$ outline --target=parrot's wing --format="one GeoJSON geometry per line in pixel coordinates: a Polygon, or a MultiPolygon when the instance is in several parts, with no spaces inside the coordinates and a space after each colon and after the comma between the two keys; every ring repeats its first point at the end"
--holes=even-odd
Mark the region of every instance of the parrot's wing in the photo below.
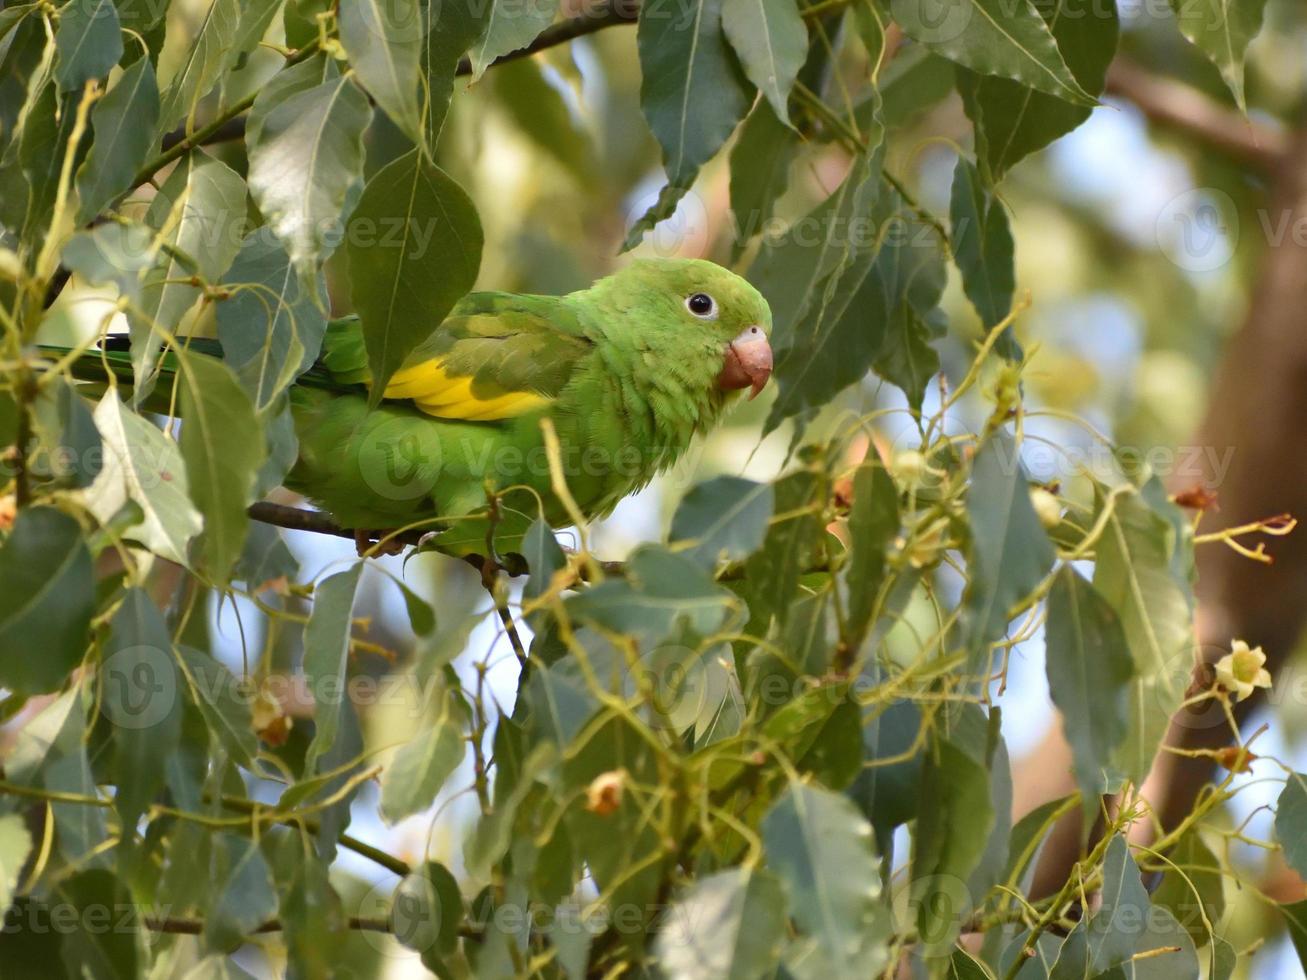
{"type": "MultiPolygon", "coordinates": [[[[511,418],[547,405],[566,386],[576,365],[594,346],[584,335],[572,309],[556,297],[477,292],[464,298],[446,320],[410,355],[388,383],[383,396],[385,400],[409,401],[426,414],[447,419],[487,421],[511,418]]],[[[332,322],[325,339],[320,365],[336,382],[369,384],[365,352],[359,322],[352,318],[332,322]]]]}

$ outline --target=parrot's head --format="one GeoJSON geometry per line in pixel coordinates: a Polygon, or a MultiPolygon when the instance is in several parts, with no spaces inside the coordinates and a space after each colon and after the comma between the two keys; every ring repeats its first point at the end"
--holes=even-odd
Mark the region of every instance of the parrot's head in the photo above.
{"type": "Polygon", "coordinates": [[[603,289],[629,311],[639,311],[635,328],[639,339],[665,351],[678,350],[692,357],[702,352],[712,363],[705,365],[714,385],[725,392],[749,388],[753,398],[766,386],[773,368],[773,353],[768,339],[773,325],[769,306],[757,289],[740,276],[710,261],[694,259],[661,258],[636,260],[603,282],[603,289]]]}

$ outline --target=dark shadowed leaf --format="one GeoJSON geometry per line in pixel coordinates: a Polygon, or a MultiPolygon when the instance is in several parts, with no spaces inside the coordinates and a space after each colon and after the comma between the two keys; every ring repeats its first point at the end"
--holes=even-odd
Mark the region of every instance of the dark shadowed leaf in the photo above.
{"type": "Polygon", "coordinates": [[[223,664],[207,654],[182,646],[180,650],[185,677],[192,701],[196,704],[210,732],[235,763],[251,770],[258,746],[253,730],[250,694],[246,683],[237,679],[223,664]]]}
{"type": "Polygon", "coordinates": [[[222,832],[213,837],[210,856],[209,881],[213,891],[203,930],[203,946],[208,951],[231,952],[256,928],[275,916],[278,905],[272,874],[257,841],[222,832]]]}
{"type": "Polygon", "coordinates": [[[790,167],[800,147],[799,137],[778,119],[766,100],[759,102],[748,116],[730,153],[730,202],[734,221],[732,255],[737,258],[751,238],[766,230],[774,212],[776,201],[788,187],[790,167]]]}
{"type": "Polygon", "coordinates": [[[93,574],[90,554],[82,540],[82,528],[73,518],[51,507],[22,508],[0,553],[0,580],[6,584],[0,591],[0,684],[20,693],[38,693],[60,688],[69,672],[82,660],[89,640],[88,629],[94,607],[93,574]]]}
{"type": "MultiPolygon", "coordinates": [[[[107,870],[94,869],[79,872],[58,887],[52,903],[73,912],[72,922],[88,924],[81,928],[57,930],[64,932],[61,952],[67,977],[128,978],[139,976],[144,969],[144,955],[137,945],[141,927],[139,909],[125,883],[107,870]],[[107,911],[111,928],[90,928],[88,923],[101,921],[107,911]]],[[[54,964],[46,963],[43,968],[50,971],[54,964]]]]}
{"type": "Polygon", "coordinates": [[[450,2],[446,0],[425,0],[422,4],[425,32],[422,64],[427,90],[425,133],[428,147],[434,147],[441,133],[454,89],[455,75],[461,58],[484,34],[495,4],[489,0],[478,2],[450,2]]]}
{"type": "Polygon", "coordinates": [[[1139,871],[1124,837],[1117,834],[1109,844],[1103,863],[1103,882],[1100,906],[1089,919],[1082,921],[1068,937],[1059,955],[1051,977],[1061,980],[1084,976],[1096,976],[1129,960],[1140,946],[1141,925],[1149,924],[1150,899],[1142,884],[1139,871]]]}
{"type": "Polygon", "coordinates": [[[304,632],[303,673],[315,703],[314,716],[315,728],[314,737],[306,756],[305,771],[312,772],[314,761],[334,744],[339,722],[341,701],[346,695],[346,681],[355,596],[364,563],[358,562],[345,571],[337,573],[320,582],[315,589],[313,608],[304,632]]]}
{"type": "MultiPolygon", "coordinates": [[[[983,185],[979,171],[964,157],[960,156],[954,173],[950,209],[950,244],[955,262],[962,276],[964,291],[979,315],[986,332],[1007,317],[1011,309],[1015,285],[1014,245],[1006,212],[997,197],[983,185]]],[[[1010,325],[994,348],[1003,356],[1011,360],[1020,359],[1021,351],[1010,325]]]]}
{"type": "Polygon", "coordinates": [[[1275,823],[1277,834],[1284,851],[1285,862],[1301,874],[1307,874],[1307,775],[1295,771],[1287,777],[1285,787],[1281,793],[1277,803],[1275,823]]]}
{"type": "Polygon", "coordinates": [[[1307,899],[1296,903],[1280,905],[1280,910],[1285,920],[1292,943],[1297,953],[1300,964],[1307,970],[1307,899]]]}
{"type": "Polygon", "coordinates": [[[844,578],[849,599],[844,638],[857,653],[870,625],[877,597],[884,578],[886,554],[900,528],[898,490],[873,449],[854,474],[852,488],[853,497],[849,512],[850,556],[844,578]]]}
{"type": "Polygon", "coordinates": [[[366,240],[351,232],[348,247],[353,301],[361,317],[371,374],[373,400],[379,400],[388,379],[410,353],[473,285],[480,264],[482,244],[481,226],[471,200],[453,179],[413,151],[386,166],[369,181],[351,218],[350,231],[360,230],[367,221],[374,237],[366,240]],[[379,228],[390,233],[384,241],[374,240],[379,228]]]}
{"type": "Polygon", "coordinates": [[[689,0],[683,5],[652,5],[641,8],[637,37],[642,75],[641,104],[643,114],[660,145],[667,184],[656,203],[629,230],[624,248],[630,248],[639,242],[643,234],[672,213],[681,197],[691,188],[701,166],[716,154],[748,111],[754,94],[726,41],[721,22],[722,0],[689,0]],[[693,92],[713,92],[711,99],[694,98],[693,92]]]}
{"type": "Polygon", "coordinates": [[[1166,856],[1169,860],[1161,881],[1151,896],[1153,905],[1165,907],[1188,932],[1196,945],[1201,947],[1216,938],[1218,947],[1221,939],[1212,932],[1221,927],[1225,913],[1224,873],[1221,862],[1205,843],[1195,828],[1185,833],[1166,856]]]}

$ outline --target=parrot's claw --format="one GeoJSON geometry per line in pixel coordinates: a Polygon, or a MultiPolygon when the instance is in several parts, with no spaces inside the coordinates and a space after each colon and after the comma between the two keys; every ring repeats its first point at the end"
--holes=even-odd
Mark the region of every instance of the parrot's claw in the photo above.
{"type": "Polygon", "coordinates": [[[357,553],[360,558],[369,556],[373,557],[401,555],[407,546],[395,537],[386,537],[393,532],[384,530],[370,529],[356,529],[353,534],[357,553]]]}

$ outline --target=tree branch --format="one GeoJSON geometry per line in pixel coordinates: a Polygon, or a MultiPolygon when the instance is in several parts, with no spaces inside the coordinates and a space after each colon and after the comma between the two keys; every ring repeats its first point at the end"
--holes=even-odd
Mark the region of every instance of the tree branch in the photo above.
{"type": "Polygon", "coordinates": [[[1266,175],[1273,174],[1288,151],[1289,139],[1285,133],[1248,119],[1237,111],[1227,108],[1191,86],[1148,70],[1127,56],[1118,55],[1111,64],[1107,76],[1105,93],[1131,102],[1153,123],[1182,131],[1209,146],[1266,175]]]}

